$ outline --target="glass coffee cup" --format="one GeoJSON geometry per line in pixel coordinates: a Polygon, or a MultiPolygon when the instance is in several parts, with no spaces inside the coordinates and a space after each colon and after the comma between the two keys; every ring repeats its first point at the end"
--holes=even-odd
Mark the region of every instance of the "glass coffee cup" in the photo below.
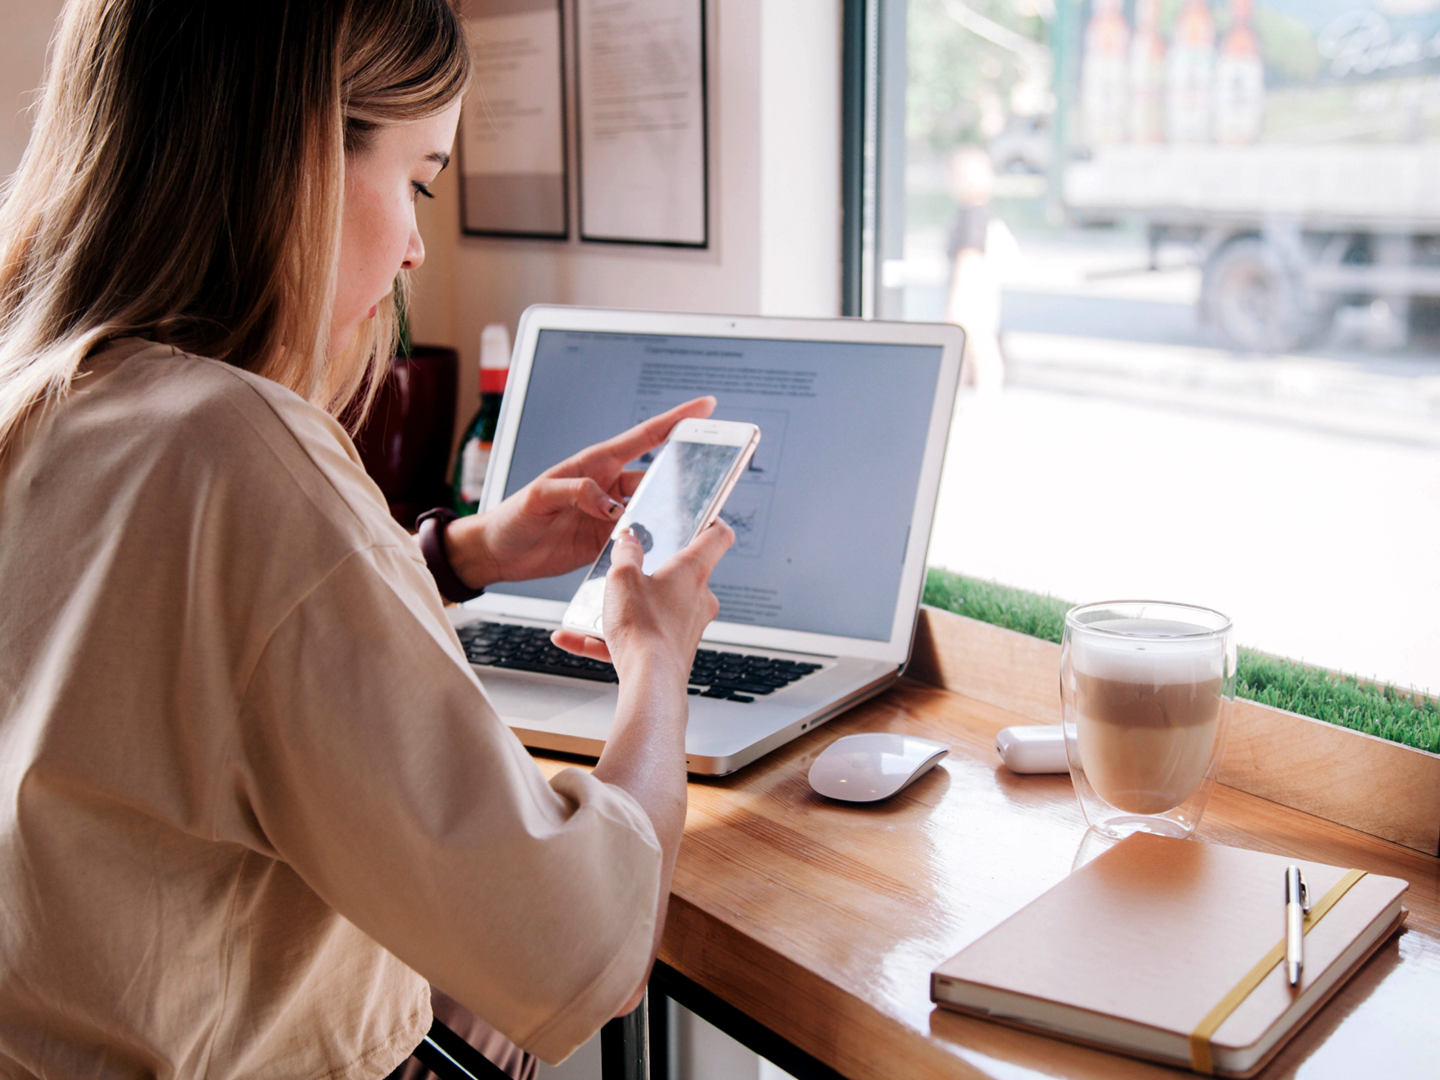
{"type": "Polygon", "coordinates": [[[1118,838],[1142,831],[1183,838],[1194,832],[1213,789],[1234,704],[1236,653],[1230,619],[1212,609],[1152,601],[1117,601],[1077,606],[1066,613],[1061,661],[1061,690],[1066,751],[1074,787],[1089,826],[1102,834],[1118,838]]]}

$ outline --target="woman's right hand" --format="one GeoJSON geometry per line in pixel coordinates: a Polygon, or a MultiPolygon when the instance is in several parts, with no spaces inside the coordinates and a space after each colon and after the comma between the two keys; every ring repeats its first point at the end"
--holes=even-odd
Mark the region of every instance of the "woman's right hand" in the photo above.
{"type": "MultiPolygon", "coordinates": [[[[661,884],[651,952],[652,964],[664,931],[673,872],[685,822],[687,802],[685,732],[689,709],[686,686],[701,633],[717,614],[719,604],[707,585],[713,568],[735,539],[732,528],[718,520],[650,575],[644,574],[642,544],[629,532],[615,543],[607,576],[603,614],[606,641],[561,629],[551,637],[556,645],[589,658],[613,661],[620,676],[615,719],[592,777],[627,791],[648,815],[661,848],[661,884]]],[[[616,1016],[626,1015],[643,999],[649,969],[616,1016]]]]}
{"type": "Polygon", "coordinates": [[[685,685],[701,634],[718,613],[718,602],[707,585],[714,566],[735,541],[732,528],[719,519],[648,577],[642,568],[644,554],[640,542],[628,530],[614,544],[611,569],[607,572],[604,606],[605,641],[563,629],[552,634],[554,644],[573,653],[614,663],[623,683],[629,670],[640,664],[658,666],[675,686],[685,685]]]}

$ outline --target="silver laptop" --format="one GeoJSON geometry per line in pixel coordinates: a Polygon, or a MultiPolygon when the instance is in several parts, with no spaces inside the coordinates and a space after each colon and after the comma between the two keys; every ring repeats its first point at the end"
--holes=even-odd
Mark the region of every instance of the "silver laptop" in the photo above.
{"type": "MultiPolygon", "coordinates": [[[[908,661],[924,580],[925,558],[960,368],[963,333],[947,325],[651,313],[533,306],[522,317],[481,506],[489,510],[552,464],[680,402],[708,393],[718,398],[717,418],[750,421],[762,428],[760,447],[722,512],[737,538],[711,577],[720,615],[704,634],[691,676],[686,768],[695,774],[726,775],[889,686],[908,661]]],[[[613,667],[562,653],[548,642],[588,566],[562,577],[497,585],[450,616],[498,714],[532,747],[598,757],[609,732],[617,696],[613,667]]]]}

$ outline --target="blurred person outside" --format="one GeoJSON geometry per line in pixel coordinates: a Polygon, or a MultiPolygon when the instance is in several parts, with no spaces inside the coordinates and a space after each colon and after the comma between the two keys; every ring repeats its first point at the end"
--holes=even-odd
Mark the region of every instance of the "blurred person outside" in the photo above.
{"type": "Polygon", "coordinates": [[[997,178],[987,151],[971,144],[957,149],[951,156],[948,170],[950,189],[957,205],[947,241],[947,255],[951,271],[945,316],[967,332],[961,384],[974,386],[980,392],[998,391],[1004,383],[1004,358],[999,339],[1001,295],[1001,278],[997,264],[998,248],[1014,248],[1014,238],[1005,225],[992,215],[991,203],[997,178]]]}

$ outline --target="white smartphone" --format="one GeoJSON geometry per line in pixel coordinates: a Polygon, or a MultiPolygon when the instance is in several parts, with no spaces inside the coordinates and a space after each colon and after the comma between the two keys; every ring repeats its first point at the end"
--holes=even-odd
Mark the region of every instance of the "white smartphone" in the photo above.
{"type": "Polygon", "coordinates": [[[685,419],[676,424],[666,442],[659,448],[604,548],[566,610],[561,624],[568,629],[603,639],[603,610],[606,579],[614,543],[626,530],[633,528],[644,550],[643,569],[648,576],[716,519],[725,501],[745,469],[761,437],[755,424],[730,421],[685,419]]]}

